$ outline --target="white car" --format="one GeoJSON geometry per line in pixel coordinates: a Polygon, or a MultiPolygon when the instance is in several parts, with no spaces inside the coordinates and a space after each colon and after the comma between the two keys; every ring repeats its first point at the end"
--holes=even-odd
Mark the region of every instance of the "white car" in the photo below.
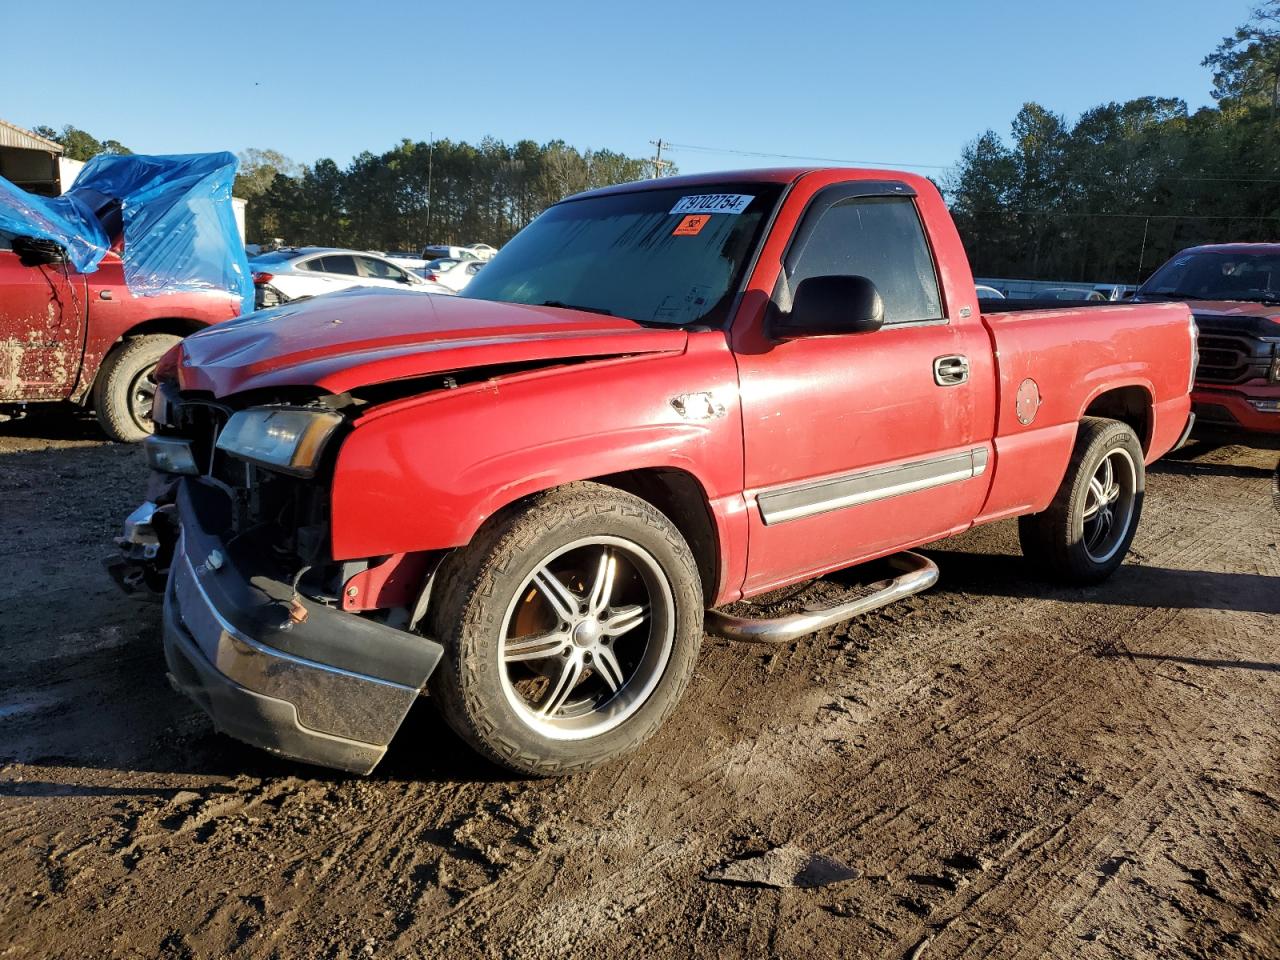
{"type": "Polygon", "coordinates": [[[499,250],[487,244],[481,243],[475,243],[463,247],[464,250],[469,251],[478,259],[484,261],[490,260],[499,250]]]}
{"type": "Polygon", "coordinates": [[[1004,294],[997,289],[988,285],[982,284],[977,284],[976,289],[978,299],[984,300],[1006,299],[1004,294]]]}
{"type": "Polygon", "coordinates": [[[384,257],[364,252],[334,248],[305,247],[301,248],[284,248],[253,258],[250,262],[255,290],[255,309],[270,307],[293,300],[360,286],[406,289],[424,293],[437,292],[418,275],[384,257]]]}
{"type": "Polygon", "coordinates": [[[422,274],[427,285],[444,288],[438,292],[456,293],[462,290],[485,265],[486,261],[480,260],[458,260],[447,258],[441,258],[428,263],[422,274]]]}

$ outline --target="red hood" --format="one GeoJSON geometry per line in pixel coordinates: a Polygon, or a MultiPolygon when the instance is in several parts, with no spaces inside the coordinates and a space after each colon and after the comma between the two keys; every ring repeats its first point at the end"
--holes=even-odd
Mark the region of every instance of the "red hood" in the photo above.
{"type": "Polygon", "coordinates": [[[1224,317],[1260,317],[1280,324],[1280,308],[1275,305],[1254,302],[1194,300],[1186,303],[1196,315],[1224,317]]]}
{"type": "Polygon", "coordinates": [[[219,397],[244,391],[285,386],[316,386],[334,394],[381,382],[481,366],[584,357],[683,351],[688,337],[683,330],[648,328],[629,320],[561,308],[538,307],[398,291],[372,291],[365,289],[331,294],[220,324],[184,340],[178,378],[182,389],[208,391],[219,397]]]}

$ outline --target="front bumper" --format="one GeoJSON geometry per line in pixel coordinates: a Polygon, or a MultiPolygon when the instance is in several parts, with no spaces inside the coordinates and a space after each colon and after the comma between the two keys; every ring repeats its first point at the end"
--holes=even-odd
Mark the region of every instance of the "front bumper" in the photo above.
{"type": "Polygon", "coordinates": [[[1259,409],[1251,400],[1268,405],[1280,401],[1280,387],[1270,386],[1260,387],[1249,386],[1235,389],[1213,389],[1197,386],[1192,395],[1193,406],[1198,418],[1196,434],[1200,436],[1211,434],[1264,434],[1280,439],[1280,411],[1259,409]]]}
{"type": "Polygon", "coordinates": [[[241,538],[224,543],[203,524],[199,483],[183,480],[178,489],[178,512],[182,532],[173,556],[164,595],[164,651],[172,684],[202,707],[220,730],[245,742],[288,757],[359,773],[369,773],[378,762],[444,651],[434,641],[299,597],[305,618],[289,614],[294,594],[286,575],[274,568],[265,545],[241,538]]]}

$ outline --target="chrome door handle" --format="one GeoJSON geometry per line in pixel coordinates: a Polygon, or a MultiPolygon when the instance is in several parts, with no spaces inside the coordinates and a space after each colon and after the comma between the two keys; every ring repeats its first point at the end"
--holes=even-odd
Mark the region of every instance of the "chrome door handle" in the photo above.
{"type": "Polygon", "coordinates": [[[969,362],[966,356],[958,355],[951,355],[936,358],[933,362],[933,371],[935,383],[941,386],[959,385],[967,382],[969,375],[969,362]]]}

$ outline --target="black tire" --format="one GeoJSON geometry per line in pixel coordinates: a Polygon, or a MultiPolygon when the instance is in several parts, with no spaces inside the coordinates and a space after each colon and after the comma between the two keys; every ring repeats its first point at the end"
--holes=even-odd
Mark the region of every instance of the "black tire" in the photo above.
{"type": "MultiPolygon", "coordinates": [[[[701,638],[704,608],[699,572],[687,543],[670,520],[647,501],[596,483],[575,483],[540,494],[491,518],[470,544],[448,557],[432,591],[433,601],[427,618],[430,635],[444,644],[445,654],[430,681],[430,694],[443,718],[462,739],[490,760],[523,775],[549,776],[584,771],[633,750],[650,737],[675,708],[692,675],[701,638]],[[599,549],[601,581],[607,561],[610,569],[598,619],[587,618],[602,630],[640,605],[608,607],[615,594],[638,590],[651,597],[648,614],[635,614],[644,630],[616,626],[617,635],[591,639],[589,624],[578,623],[586,639],[552,609],[541,575],[558,564],[593,566],[599,549]],[[540,703],[546,711],[569,675],[569,658],[586,658],[563,691],[598,691],[598,705],[565,704],[564,711],[583,710],[578,717],[560,718],[560,708],[542,717],[521,691],[541,684],[548,697],[540,703]],[[568,648],[511,662],[534,635],[556,636],[568,648]],[[523,635],[512,628],[527,613],[545,618],[543,627],[523,635]],[[596,724],[617,723],[597,733],[584,732],[596,724]],[[607,650],[610,672],[598,644],[616,643],[607,650]],[[567,735],[554,724],[581,724],[567,735]],[[622,666],[634,660],[634,673],[622,666]]],[[[585,575],[575,584],[573,573],[552,573],[586,609],[596,596],[585,575]]]]}
{"type": "Polygon", "coordinates": [[[154,382],[151,377],[157,362],[181,338],[173,335],[153,334],[129,338],[116,346],[103,361],[93,387],[93,401],[96,415],[102,428],[111,439],[121,442],[139,442],[153,432],[148,398],[154,395],[154,382]]]}
{"type": "Polygon", "coordinates": [[[1136,531],[1141,513],[1145,480],[1142,445],[1131,426],[1109,419],[1089,417],[1082,420],[1066,474],[1050,506],[1042,513],[1024,516],[1019,519],[1019,536],[1024,555],[1049,577],[1068,584],[1085,585],[1097,583],[1109,577],[1122,563],[1136,531]],[[1090,511],[1103,487],[1099,475],[1107,471],[1107,462],[1119,492],[1098,511],[1090,511]]]}

